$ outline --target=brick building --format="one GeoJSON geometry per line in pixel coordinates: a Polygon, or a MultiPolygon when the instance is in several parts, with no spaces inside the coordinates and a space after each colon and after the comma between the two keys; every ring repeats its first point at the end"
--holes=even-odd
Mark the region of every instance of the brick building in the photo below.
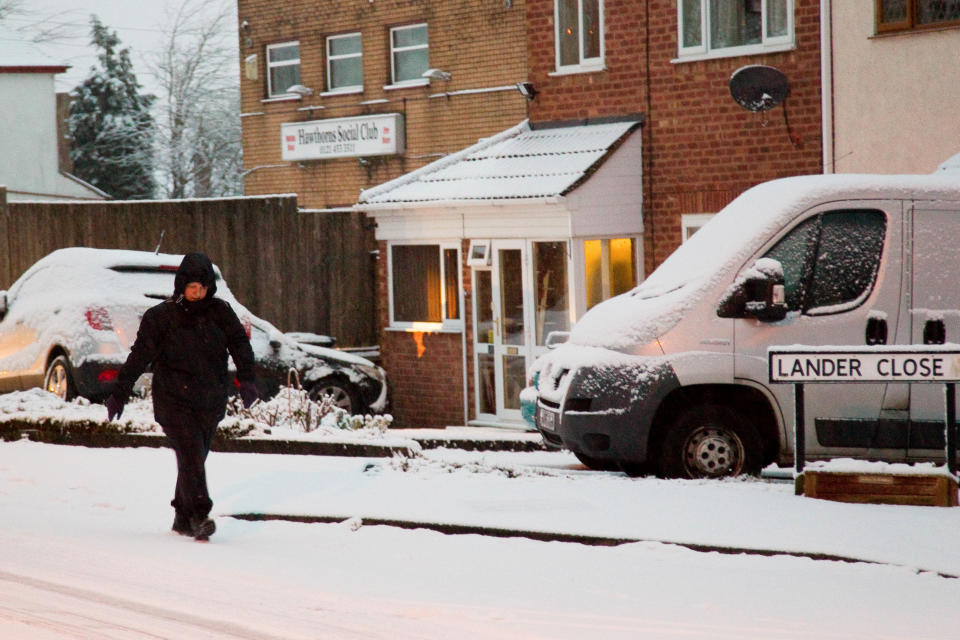
{"type": "Polygon", "coordinates": [[[514,85],[526,79],[524,1],[499,2],[407,0],[283,0],[238,0],[240,51],[243,69],[241,81],[245,194],[296,193],[301,207],[337,212],[356,203],[359,191],[398,176],[517,123],[526,116],[527,102],[514,85]],[[366,124],[365,131],[380,131],[377,144],[360,144],[348,134],[366,124]],[[384,133],[380,116],[391,116],[401,131],[384,133]],[[294,150],[281,143],[282,131],[298,140],[294,150]],[[437,70],[429,78],[422,74],[429,69],[437,70]]]}
{"type": "Polygon", "coordinates": [[[713,214],[750,186],[778,177],[821,172],[820,29],[819,0],[745,0],[736,2],[632,0],[525,0],[530,121],[419,170],[363,192],[358,207],[377,219],[380,244],[379,292],[384,362],[393,383],[394,413],[399,424],[434,426],[460,423],[522,425],[519,394],[526,367],[545,349],[549,330],[567,329],[592,304],[633,287],[713,214]],[[778,106],[759,113],[745,110],[732,99],[729,84],[733,72],[747,65],[773,66],[787,78],[790,95],[778,106]],[[402,306],[410,297],[423,299],[415,309],[402,306]],[[570,177],[547,185],[546,175],[570,177]]]}

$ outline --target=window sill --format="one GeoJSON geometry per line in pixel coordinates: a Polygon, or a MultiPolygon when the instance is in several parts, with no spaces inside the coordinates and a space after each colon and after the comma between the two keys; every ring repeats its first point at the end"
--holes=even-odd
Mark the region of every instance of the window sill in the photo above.
{"type": "Polygon", "coordinates": [[[681,55],[671,60],[671,63],[678,64],[689,62],[759,55],[785,52],[795,50],[797,46],[793,43],[779,45],[735,47],[714,50],[706,53],[699,53],[695,54],[681,55]]]}
{"type": "Polygon", "coordinates": [[[385,330],[390,332],[405,333],[435,333],[458,334],[463,333],[464,329],[462,324],[455,325],[451,324],[431,323],[424,322],[422,323],[413,323],[408,326],[402,325],[385,327],[385,330]]]}
{"type": "Polygon", "coordinates": [[[877,32],[873,35],[868,37],[868,39],[880,39],[899,36],[903,36],[945,31],[960,29],[960,25],[956,24],[942,25],[920,27],[916,27],[900,29],[891,29],[877,32]]]}
{"type": "Polygon", "coordinates": [[[364,89],[362,85],[358,87],[352,87],[332,90],[320,93],[320,97],[332,97],[346,95],[351,95],[363,93],[364,89]]]}
{"type": "Polygon", "coordinates": [[[425,79],[421,80],[412,80],[383,86],[383,89],[387,91],[409,88],[414,88],[418,87],[429,86],[429,79],[425,79]]]}
{"type": "Polygon", "coordinates": [[[552,77],[573,75],[602,72],[608,70],[603,61],[599,63],[591,64],[585,64],[577,66],[565,67],[550,72],[546,75],[552,77]]]}
{"type": "Polygon", "coordinates": [[[300,95],[292,94],[294,95],[276,96],[260,100],[262,104],[266,104],[267,103],[286,102],[290,102],[299,101],[303,99],[300,95]]]}

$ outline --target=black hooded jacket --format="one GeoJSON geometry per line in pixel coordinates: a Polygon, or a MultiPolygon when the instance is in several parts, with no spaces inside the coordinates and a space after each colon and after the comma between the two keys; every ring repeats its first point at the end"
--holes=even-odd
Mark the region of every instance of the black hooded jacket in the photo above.
{"type": "Polygon", "coordinates": [[[213,265],[207,256],[201,253],[190,253],[185,256],[176,274],[174,296],[147,310],[142,319],[135,342],[125,363],[119,371],[114,395],[123,402],[130,396],[134,383],[149,365],[153,364],[153,392],[155,416],[162,425],[167,417],[177,415],[181,409],[223,413],[232,381],[228,373],[228,354],[233,357],[239,381],[254,381],[254,355],[244,328],[227,301],[214,297],[216,286],[213,265]],[[188,303],[183,294],[189,282],[198,282],[207,287],[206,298],[188,303]]]}

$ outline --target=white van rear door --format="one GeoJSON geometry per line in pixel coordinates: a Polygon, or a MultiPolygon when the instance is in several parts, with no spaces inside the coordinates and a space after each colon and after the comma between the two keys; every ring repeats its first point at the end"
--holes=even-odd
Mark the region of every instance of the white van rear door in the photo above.
{"type": "MultiPolygon", "coordinates": [[[[913,225],[912,245],[908,245],[912,259],[910,321],[911,342],[917,344],[960,343],[960,203],[939,202],[914,205],[907,220],[913,225]]],[[[915,384],[910,390],[910,415],[908,455],[911,459],[930,459],[942,461],[944,453],[944,385],[915,384]]]]}
{"type": "MultiPolygon", "coordinates": [[[[734,320],[735,375],[738,379],[767,387],[778,400],[787,429],[785,443],[792,452],[793,390],[789,385],[768,385],[767,348],[773,346],[802,345],[836,346],[895,342],[901,305],[903,249],[902,208],[901,202],[854,202],[829,204],[809,211],[747,263],[745,269],[760,257],[774,258],[783,265],[788,315],[783,321],[768,322],[747,318],[734,320]]],[[[888,441],[880,413],[885,407],[906,410],[906,397],[898,398],[883,384],[840,384],[806,385],[806,453],[811,458],[827,456],[864,456],[866,449],[889,460],[905,456],[905,447],[888,441]]]]}

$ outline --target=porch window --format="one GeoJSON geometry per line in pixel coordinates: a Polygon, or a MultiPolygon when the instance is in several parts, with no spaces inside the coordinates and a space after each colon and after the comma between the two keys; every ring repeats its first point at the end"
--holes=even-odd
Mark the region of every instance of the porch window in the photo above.
{"type": "Polygon", "coordinates": [[[939,27],[960,25],[960,0],[876,0],[876,29],[878,33],[916,30],[939,27]]]}
{"type": "Polygon", "coordinates": [[[584,246],[586,281],[586,303],[588,309],[605,299],[630,291],[637,285],[637,268],[635,238],[617,238],[613,239],[585,240],[584,246]]]}
{"type": "Polygon", "coordinates": [[[452,321],[459,322],[461,318],[459,267],[459,247],[436,244],[419,244],[415,245],[392,245],[390,253],[392,323],[396,326],[408,327],[416,323],[431,323],[440,324],[452,321]]]}
{"type": "Polygon", "coordinates": [[[551,331],[568,331],[570,326],[568,294],[567,259],[567,242],[533,242],[533,250],[536,344],[544,345],[547,337],[551,331]]]}
{"type": "Polygon", "coordinates": [[[558,70],[576,70],[583,67],[599,68],[603,63],[603,0],[556,0],[556,62],[558,70]]]}
{"type": "Polygon", "coordinates": [[[717,56],[746,55],[763,53],[771,49],[782,50],[793,45],[793,10],[794,0],[678,0],[678,42],[679,56],[717,56]]]}
{"type": "Polygon", "coordinates": [[[300,60],[299,45],[298,41],[293,41],[266,46],[267,64],[268,97],[279,97],[292,95],[286,92],[291,87],[300,83],[300,60]]]}

